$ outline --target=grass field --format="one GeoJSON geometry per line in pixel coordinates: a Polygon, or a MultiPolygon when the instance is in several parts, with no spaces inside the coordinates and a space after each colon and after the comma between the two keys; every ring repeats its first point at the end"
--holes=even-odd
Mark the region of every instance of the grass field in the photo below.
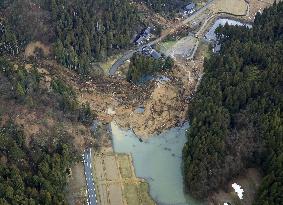
{"type": "Polygon", "coordinates": [[[209,58],[211,53],[210,49],[209,51],[209,46],[210,44],[206,42],[200,41],[200,43],[197,51],[195,55],[196,58],[201,58],[202,56],[206,58],[209,58]]]}
{"type": "Polygon", "coordinates": [[[139,182],[138,184],[130,184],[132,183],[126,184],[124,186],[124,190],[123,195],[124,195],[128,205],[155,205],[155,202],[150,198],[148,194],[149,192],[149,188],[147,183],[143,182],[139,182]]]}

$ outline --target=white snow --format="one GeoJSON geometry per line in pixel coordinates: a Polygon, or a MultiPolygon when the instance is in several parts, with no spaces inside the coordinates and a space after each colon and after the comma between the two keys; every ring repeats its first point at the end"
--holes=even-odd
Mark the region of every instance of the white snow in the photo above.
{"type": "Polygon", "coordinates": [[[241,199],[243,199],[243,194],[244,190],[240,188],[242,187],[236,183],[233,183],[232,186],[239,197],[241,199]]]}

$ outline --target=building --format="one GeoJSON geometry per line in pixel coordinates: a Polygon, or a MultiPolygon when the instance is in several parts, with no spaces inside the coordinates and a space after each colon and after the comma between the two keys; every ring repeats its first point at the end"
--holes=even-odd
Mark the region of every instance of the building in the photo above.
{"type": "Polygon", "coordinates": [[[151,29],[152,28],[148,27],[142,31],[137,37],[135,41],[135,42],[137,45],[141,45],[145,43],[145,42],[150,40],[151,34],[151,29]]]}
{"type": "Polygon", "coordinates": [[[154,49],[153,48],[150,52],[150,54],[154,59],[158,59],[161,58],[161,54],[159,53],[154,49]]]}
{"type": "Polygon", "coordinates": [[[142,45],[144,42],[144,37],[140,36],[139,38],[136,38],[138,39],[134,42],[138,45],[142,45]]]}
{"type": "Polygon", "coordinates": [[[144,46],[141,51],[142,53],[142,54],[153,57],[154,59],[158,59],[162,57],[161,54],[154,49],[150,46],[144,46]]]}
{"type": "Polygon", "coordinates": [[[191,3],[189,4],[186,6],[185,6],[184,10],[184,14],[187,15],[194,13],[196,9],[196,4],[195,3],[191,3]]]}

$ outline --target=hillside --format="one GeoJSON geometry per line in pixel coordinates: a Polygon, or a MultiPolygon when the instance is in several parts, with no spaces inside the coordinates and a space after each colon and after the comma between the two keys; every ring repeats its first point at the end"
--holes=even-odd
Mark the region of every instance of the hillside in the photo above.
{"type": "MultiPolygon", "coordinates": [[[[226,26],[217,30],[222,49],[218,54],[210,52],[210,43],[205,41],[205,34],[216,19],[225,17],[241,21],[252,21],[255,11],[271,4],[262,2],[255,7],[255,2],[239,0],[230,4],[233,0],[216,0],[207,4],[202,0],[195,1],[199,10],[192,15],[184,16],[178,11],[191,1],[178,0],[0,0],[0,188],[0,204],[85,204],[87,200],[109,205],[135,204],[154,203],[151,197],[158,202],[158,197],[149,196],[148,182],[159,182],[151,177],[140,180],[136,176],[130,152],[121,159],[115,152],[111,125],[115,123],[120,129],[128,129],[137,137],[136,141],[142,145],[153,136],[172,128],[177,128],[189,121],[188,141],[183,150],[183,160],[186,191],[197,199],[209,198],[220,189],[225,190],[230,182],[237,178],[251,177],[257,185],[262,181],[255,204],[282,204],[282,170],[283,166],[282,141],[282,88],[283,46],[282,3],[265,10],[262,15],[258,14],[252,29],[226,26]],[[142,46],[132,42],[146,27],[151,27],[151,32],[142,46]],[[109,76],[109,72],[115,63],[124,65],[118,66],[114,75],[109,76]],[[123,173],[133,178],[121,177],[123,173]],[[92,187],[92,182],[96,188],[95,193],[92,187]],[[155,59],[152,50],[156,55],[160,58],[155,59]],[[162,54],[167,52],[169,57],[162,54]]],[[[178,169],[173,173],[180,177],[178,188],[183,189],[180,166],[170,166],[178,169]]],[[[169,144],[161,151],[172,152],[172,157],[182,158],[171,151],[171,142],[162,137],[169,144]]],[[[253,193],[246,198],[255,198],[253,193]]]]}
{"type": "Polygon", "coordinates": [[[282,19],[283,11],[283,2],[276,4],[257,15],[252,29],[225,26],[217,30],[222,49],[219,54],[215,54],[205,61],[203,78],[190,107],[189,117],[191,126],[188,132],[188,141],[183,150],[184,172],[187,191],[197,198],[202,199],[222,188],[231,180],[241,174],[248,168],[255,167],[261,171],[264,175],[263,181],[258,191],[254,204],[275,205],[283,203],[283,178],[283,138],[282,115],[283,97],[282,93],[283,89],[283,51],[283,23],[282,19]]]}
{"type": "Polygon", "coordinates": [[[117,1],[110,0],[104,1],[96,1],[88,0],[78,1],[74,0],[70,1],[60,0],[37,0],[39,1],[26,0],[22,1],[16,0],[4,2],[1,6],[4,17],[2,24],[1,35],[0,41],[2,45],[0,49],[1,52],[16,54],[22,49],[31,41],[42,41],[52,46],[54,50],[54,55],[58,62],[65,66],[75,70],[81,74],[89,74],[90,62],[104,59],[119,50],[127,48],[131,43],[135,33],[140,31],[142,27],[142,23],[134,7],[127,0],[117,1]]]}
{"type": "MultiPolygon", "coordinates": [[[[95,117],[89,108],[88,104],[82,104],[78,103],[77,96],[72,86],[65,83],[62,76],[51,68],[44,67],[35,63],[25,63],[25,59],[18,59],[2,56],[0,59],[0,94],[0,159],[1,163],[0,168],[0,204],[67,204],[66,197],[66,185],[71,175],[70,168],[80,159],[80,155],[86,146],[91,144],[95,146],[98,142],[98,138],[93,136],[90,132],[89,125],[95,117]]],[[[65,74],[64,79],[68,78],[65,74]]]]}

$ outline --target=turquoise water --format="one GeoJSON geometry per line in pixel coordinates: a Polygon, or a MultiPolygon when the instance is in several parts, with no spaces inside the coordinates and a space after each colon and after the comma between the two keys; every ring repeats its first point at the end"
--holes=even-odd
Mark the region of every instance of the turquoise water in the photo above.
{"type": "Polygon", "coordinates": [[[196,203],[188,196],[184,194],[183,187],[183,179],[181,170],[182,154],[182,148],[186,141],[186,130],[189,127],[188,122],[181,127],[173,128],[158,135],[153,136],[144,142],[140,142],[131,130],[126,130],[120,129],[114,122],[111,125],[113,136],[113,143],[114,151],[120,153],[131,153],[133,158],[135,170],[137,176],[146,179],[150,186],[150,194],[158,204],[167,205],[195,205],[196,203]]]}

